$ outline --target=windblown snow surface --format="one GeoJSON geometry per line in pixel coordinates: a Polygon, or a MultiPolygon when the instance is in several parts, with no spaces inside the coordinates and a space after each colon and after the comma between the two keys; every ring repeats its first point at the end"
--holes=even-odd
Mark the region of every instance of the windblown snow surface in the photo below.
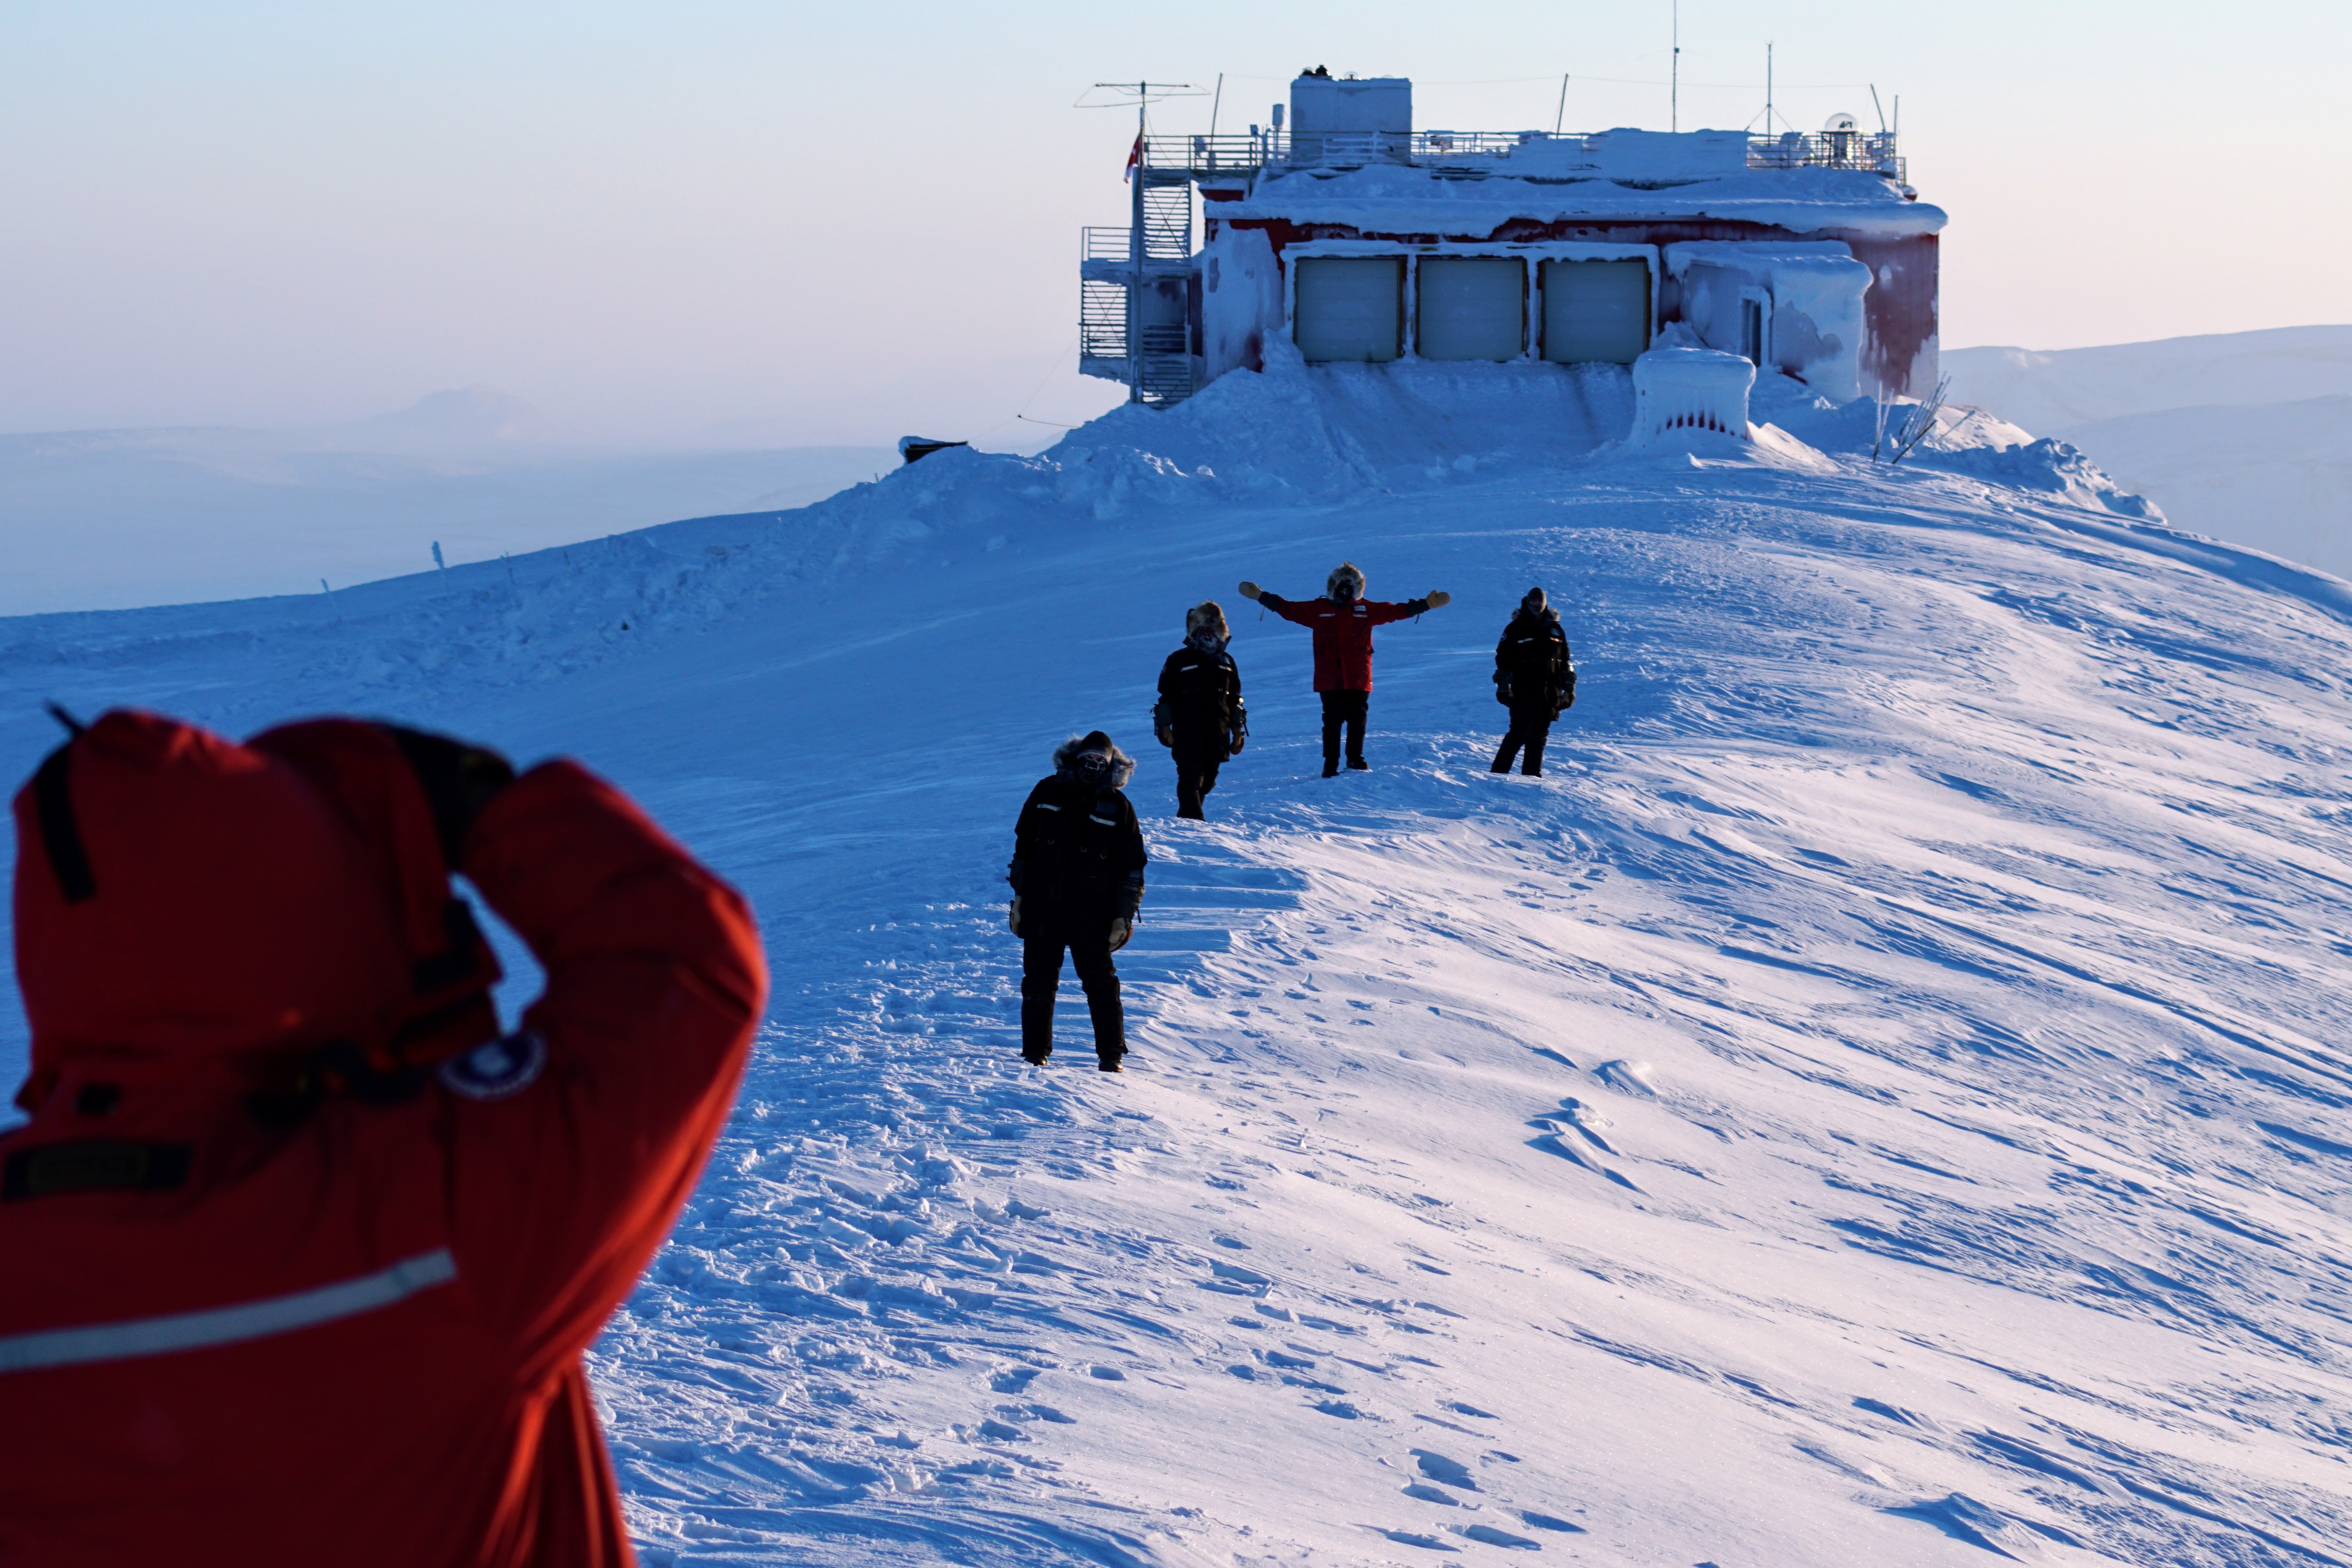
{"type": "Polygon", "coordinates": [[[652,1564],[1369,1564],[1545,1559],[1624,1565],[2352,1563],[2352,1064],[2346,1061],[2352,588],[2260,554],[2176,532],[2062,446],[1967,447],[1958,431],[1893,470],[1866,461],[1870,414],[1767,389],[1768,440],[1717,452],[1626,453],[1623,374],[1290,367],[1227,378],[1172,414],[1121,410],[1034,459],[950,451],[800,511],[719,518],[334,595],[0,622],[1,743],[19,776],[52,742],[34,702],[155,704],[237,731],[322,709],[388,713],[604,769],[747,890],[761,910],[778,984],[740,1109],[683,1222],[593,1357],[641,1552],[652,1564]],[[1143,929],[1122,958],[1137,1052],[1125,1076],[1095,1074],[1074,1004],[1052,1068],[1021,1067],[1003,875],[1013,814],[1058,739],[1099,723],[1134,750],[1153,860],[1143,929]],[[1240,577],[1305,597],[1344,556],[1387,598],[1451,589],[1453,606],[1381,632],[1370,773],[1320,779],[1307,637],[1234,597],[1240,577]],[[1172,820],[1172,774],[1144,719],[1184,605],[1213,595],[1232,611],[1255,723],[1200,825],[1172,820]],[[1530,581],[1561,605],[1583,677],[1541,780],[1494,776],[1489,649],[1530,581]]]}

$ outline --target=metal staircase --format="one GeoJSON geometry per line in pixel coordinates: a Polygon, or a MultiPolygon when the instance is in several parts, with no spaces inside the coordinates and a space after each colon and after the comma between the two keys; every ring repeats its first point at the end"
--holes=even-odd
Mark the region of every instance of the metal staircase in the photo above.
{"type": "Polygon", "coordinates": [[[1080,372],[1128,384],[1130,400],[1160,408],[1189,397],[1196,385],[1199,352],[1198,268],[1192,255],[1192,172],[1188,162],[1154,164],[1147,153],[1132,174],[1131,223],[1126,229],[1089,228],[1083,231],[1081,268],[1080,372]]]}

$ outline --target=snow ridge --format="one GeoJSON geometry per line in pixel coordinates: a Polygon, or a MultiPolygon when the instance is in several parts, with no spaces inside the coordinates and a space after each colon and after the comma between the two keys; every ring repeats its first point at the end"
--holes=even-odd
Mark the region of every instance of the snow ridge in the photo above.
{"type": "Polygon", "coordinates": [[[1868,414],[1768,386],[1757,407],[1807,467],[1726,447],[1649,456],[1617,449],[1629,389],[1603,374],[1496,391],[1475,377],[1274,367],[1160,416],[1121,412],[1034,460],[950,451],[806,510],[701,521],[351,594],[341,626],[286,600],[0,626],[1,731],[26,772],[46,745],[30,699],[147,700],[238,729],[328,706],[389,711],[605,768],[753,896],[779,982],[741,1106],[676,1237],[594,1355],[634,1525],[650,1563],[1353,1564],[1550,1552],[1595,1563],[2311,1564],[2346,1562],[2352,1073],[2343,1056],[2352,609],[2339,581],[2167,528],[2074,455],[1956,417],[1914,467],[1867,462],[1868,414]],[[1453,607],[1382,630],[1369,774],[1319,780],[1303,635],[1234,614],[1254,733],[1197,824],[1177,822],[1154,748],[1134,789],[1155,857],[1128,980],[1135,1070],[1093,1074],[1073,996],[1059,1034],[1084,1069],[1016,1063],[1017,956],[1001,904],[1011,813],[1059,736],[1100,723],[1134,745],[1183,606],[1246,577],[1305,592],[1344,553],[1389,597],[1449,587],[1453,607]],[[1541,781],[1486,773],[1500,719],[1485,679],[1494,634],[1529,580],[1551,589],[1584,672],[1541,781]]]}

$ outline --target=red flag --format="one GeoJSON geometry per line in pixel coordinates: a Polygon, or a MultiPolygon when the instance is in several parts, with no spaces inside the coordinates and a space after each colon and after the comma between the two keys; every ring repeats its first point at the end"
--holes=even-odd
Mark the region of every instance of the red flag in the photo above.
{"type": "Polygon", "coordinates": [[[1122,175],[1123,183],[1131,179],[1139,167],[1144,148],[1144,134],[1139,131],[1125,165],[1122,175]]]}

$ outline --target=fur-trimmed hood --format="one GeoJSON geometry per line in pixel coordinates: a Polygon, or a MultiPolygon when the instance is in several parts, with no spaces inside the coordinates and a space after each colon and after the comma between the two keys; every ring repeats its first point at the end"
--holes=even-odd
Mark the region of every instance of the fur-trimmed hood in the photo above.
{"type": "Polygon", "coordinates": [[[1084,736],[1073,735],[1054,750],[1053,758],[1055,773],[1066,778],[1071,776],[1069,764],[1081,752],[1091,750],[1107,751],[1111,762],[1110,788],[1123,788],[1132,777],[1136,765],[1135,760],[1122,752],[1104,732],[1097,731],[1084,736]]]}
{"type": "Polygon", "coordinates": [[[1186,643],[1207,651],[1222,651],[1230,640],[1231,631],[1222,607],[1212,599],[1188,609],[1185,617],[1186,643]]]}
{"type": "Polygon", "coordinates": [[[1351,562],[1344,562],[1334,569],[1327,579],[1325,597],[1335,601],[1343,598],[1339,590],[1343,581],[1351,584],[1351,591],[1346,597],[1361,601],[1365,596],[1366,579],[1362,571],[1351,562]]]}

